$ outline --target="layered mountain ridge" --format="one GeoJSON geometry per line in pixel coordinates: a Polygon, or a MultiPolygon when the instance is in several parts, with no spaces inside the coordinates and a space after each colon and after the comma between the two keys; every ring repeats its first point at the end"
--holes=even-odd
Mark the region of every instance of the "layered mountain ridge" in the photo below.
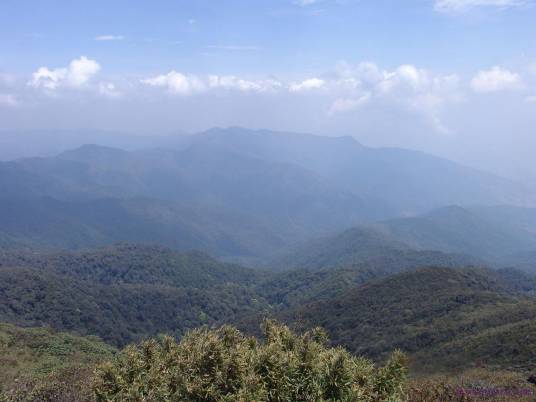
{"type": "Polygon", "coordinates": [[[231,260],[254,264],[264,263],[285,248],[313,238],[338,232],[353,226],[378,222],[403,215],[418,215],[445,205],[533,205],[536,199],[533,193],[519,184],[414,151],[366,148],[350,137],[327,138],[310,135],[230,128],[212,130],[192,136],[180,136],[166,149],[159,148],[129,151],[89,144],[48,158],[26,158],[0,164],[1,206],[7,213],[0,218],[0,243],[7,247],[51,249],[65,247],[73,249],[106,245],[118,241],[149,242],[170,246],[181,250],[198,249],[231,260]]]}

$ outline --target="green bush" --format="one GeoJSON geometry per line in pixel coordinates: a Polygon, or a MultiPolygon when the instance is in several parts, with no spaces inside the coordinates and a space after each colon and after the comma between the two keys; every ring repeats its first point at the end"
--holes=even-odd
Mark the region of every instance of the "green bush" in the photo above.
{"type": "Polygon", "coordinates": [[[406,372],[404,355],[396,351],[384,367],[376,368],[369,360],[353,356],[343,349],[326,347],[327,339],[324,330],[316,329],[299,336],[290,331],[287,327],[271,321],[265,321],[263,325],[265,341],[261,343],[254,338],[245,336],[233,327],[225,326],[215,330],[204,328],[192,331],[179,342],[167,337],[147,341],[138,346],[129,346],[112,361],[99,366],[95,375],[93,391],[97,401],[320,401],[399,401],[406,372]]]}

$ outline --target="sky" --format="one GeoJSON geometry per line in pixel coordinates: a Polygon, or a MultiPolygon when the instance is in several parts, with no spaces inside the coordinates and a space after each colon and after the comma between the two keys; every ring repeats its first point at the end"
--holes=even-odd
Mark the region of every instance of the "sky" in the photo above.
{"type": "Polygon", "coordinates": [[[1,0],[0,5],[0,130],[61,129],[106,129],[150,135],[167,132],[194,132],[217,126],[239,126],[332,135],[351,135],[366,145],[411,148],[439,155],[508,177],[536,184],[536,23],[536,0],[106,0],[79,1],[1,0]]]}

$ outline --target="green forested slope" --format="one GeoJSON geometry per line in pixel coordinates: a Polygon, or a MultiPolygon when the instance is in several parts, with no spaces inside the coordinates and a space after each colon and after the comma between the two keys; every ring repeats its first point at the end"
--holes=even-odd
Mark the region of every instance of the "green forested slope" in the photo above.
{"type": "Polygon", "coordinates": [[[114,345],[120,345],[162,332],[168,332],[180,336],[189,328],[230,319],[239,312],[258,311],[263,305],[263,301],[258,299],[252,285],[259,275],[254,271],[228,264],[222,264],[200,253],[181,254],[162,248],[123,245],[84,253],[61,253],[49,255],[39,255],[23,253],[8,253],[3,256],[0,268],[0,321],[29,326],[48,325],[60,330],[67,330],[82,334],[98,335],[114,345]]]}
{"type": "Polygon", "coordinates": [[[536,249],[536,212],[529,208],[501,207],[488,208],[480,207],[465,208],[457,206],[449,206],[436,209],[424,214],[411,217],[399,218],[358,226],[337,234],[308,242],[274,258],[275,266],[309,268],[320,268],[345,265],[366,261],[376,258],[383,258],[396,252],[434,250],[457,255],[473,265],[519,266],[529,271],[534,271],[534,253],[536,249]]]}
{"type": "MultiPolygon", "coordinates": [[[[310,264],[313,268],[295,269],[284,271],[270,277],[260,283],[258,290],[271,304],[284,306],[322,299],[327,299],[339,296],[345,291],[372,280],[386,277],[402,272],[422,267],[450,267],[454,268],[467,266],[480,265],[479,261],[470,257],[433,251],[418,251],[406,249],[394,249],[384,248],[382,254],[375,254],[371,253],[356,260],[356,262],[333,266],[329,261],[334,262],[330,257],[325,262],[325,268],[314,268],[318,266],[313,258],[310,264]]],[[[510,280],[514,281],[519,279],[519,273],[513,269],[510,280]]],[[[533,284],[528,280],[529,285],[531,290],[533,284]]]]}
{"type": "Polygon", "coordinates": [[[281,317],[300,326],[321,326],[327,330],[334,343],[341,344],[357,353],[380,359],[385,356],[385,351],[399,348],[410,353],[416,368],[441,369],[471,367],[478,361],[505,366],[525,365],[533,359],[532,349],[534,338],[525,336],[536,321],[536,302],[532,299],[518,296],[509,283],[503,281],[502,277],[481,269],[426,268],[403,273],[368,283],[350,290],[341,296],[328,300],[309,303],[281,313],[281,317]],[[525,341],[525,345],[514,353],[514,344],[525,341]],[[510,340],[503,345],[504,337],[510,340]]]}
{"type": "Polygon", "coordinates": [[[102,284],[157,284],[170,286],[200,288],[207,287],[222,283],[229,282],[246,284],[255,282],[263,276],[262,272],[242,267],[238,265],[222,263],[203,253],[195,251],[187,252],[177,252],[165,247],[121,243],[113,246],[77,252],[52,252],[46,253],[34,252],[0,251],[0,266],[23,267],[37,268],[43,271],[69,277],[73,279],[85,280],[102,284]]]}
{"type": "Polygon", "coordinates": [[[493,271],[483,268],[458,268],[459,257],[441,253],[400,250],[368,262],[335,268],[294,270],[283,272],[264,272],[219,262],[199,252],[180,253],[162,247],[121,244],[117,246],[72,253],[58,252],[45,254],[26,251],[5,251],[0,254],[0,321],[25,326],[47,326],[81,335],[97,335],[112,345],[122,346],[163,332],[180,337],[188,330],[204,324],[236,323],[253,332],[257,331],[260,318],[269,314],[299,327],[321,326],[327,330],[334,344],[343,345],[354,352],[380,360],[390,351],[399,348],[410,353],[416,366],[439,370],[472,365],[478,359],[502,366],[527,364],[532,358],[527,348],[532,344],[529,334],[536,316],[536,303],[531,297],[536,291],[536,279],[514,270],[493,271]],[[517,342],[525,342],[526,348],[516,349],[517,342]]]}

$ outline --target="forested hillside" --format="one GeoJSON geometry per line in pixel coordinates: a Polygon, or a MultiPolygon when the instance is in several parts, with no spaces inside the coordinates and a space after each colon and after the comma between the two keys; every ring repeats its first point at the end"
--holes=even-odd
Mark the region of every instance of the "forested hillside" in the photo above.
{"type": "Polygon", "coordinates": [[[257,272],[236,266],[220,263],[200,253],[180,254],[163,248],[126,245],[84,253],[73,254],[63,253],[40,256],[35,254],[7,253],[1,257],[0,270],[0,321],[27,326],[49,325],[59,330],[66,330],[85,335],[97,335],[113,345],[123,345],[150,335],[166,332],[180,336],[188,329],[229,319],[239,312],[259,311],[263,304],[262,299],[258,299],[253,286],[261,277],[257,272]]]}
{"type": "MultiPolygon", "coordinates": [[[[333,346],[343,345],[351,352],[381,363],[396,348],[408,354],[412,374],[446,373],[483,365],[492,370],[515,370],[517,378],[531,372],[536,345],[533,336],[536,319],[536,278],[513,269],[495,271],[484,268],[469,267],[471,259],[439,252],[402,249],[347,265],[281,271],[262,271],[219,262],[200,252],[180,253],[164,247],[121,244],[112,247],[76,252],[3,251],[0,255],[0,321],[23,326],[43,326],[80,335],[97,335],[110,345],[121,346],[164,333],[180,339],[189,331],[203,325],[214,326],[232,322],[247,332],[260,336],[259,325],[265,317],[274,317],[289,324],[299,332],[318,326],[326,330],[333,346]]],[[[94,362],[113,353],[113,347],[105,347],[94,338],[87,340],[70,335],[56,335],[46,330],[22,330],[9,325],[4,327],[4,343],[8,356],[26,353],[35,357],[35,370],[30,373],[28,389],[40,388],[44,392],[77,392],[79,386],[87,393],[91,391],[80,375],[93,367],[94,362]],[[22,347],[43,350],[43,355],[31,355],[36,352],[19,352],[22,347]],[[17,335],[18,342],[8,340],[17,335]],[[82,350],[80,355],[69,350],[82,350]],[[64,368],[59,361],[67,362],[64,368]]],[[[4,384],[11,384],[18,372],[17,366],[5,374],[4,384]]]]}
{"type": "Polygon", "coordinates": [[[437,265],[442,266],[481,265],[485,264],[484,260],[472,256],[468,254],[457,254],[418,247],[415,248],[404,242],[405,238],[401,236],[397,238],[387,231],[377,227],[367,226],[360,226],[332,236],[313,240],[293,248],[275,257],[272,262],[273,267],[323,269],[365,263],[379,267],[392,266],[416,266],[437,265]]]}
{"type": "MultiPolygon", "coordinates": [[[[457,268],[469,266],[478,266],[479,262],[473,258],[433,251],[391,250],[385,249],[385,253],[381,255],[370,256],[351,263],[334,265],[326,264],[324,268],[317,268],[315,263],[303,266],[308,268],[298,268],[284,271],[279,274],[271,276],[260,285],[259,290],[274,305],[282,304],[285,306],[308,301],[333,298],[339,295],[346,290],[362,284],[371,280],[390,276],[401,272],[410,271],[420,267],[448,267],[457,268]]],[[[531,280],[527,280],[514,268],[511,280],[519,280],[531,286],[531,280]]]]}
{"type": "MultiPolygon", "coordinates": [[[[470,263],[462,257],[435,252],[404,251],[358,263],[322,269],[300,269],[281,272],[261,271],[219,262],[201,253],[179,253],[166,248],[123,244],[117,246],[81,252],[67,253],[3,252],[0,256],[0,321],[29,326],[45,325],[86,335],[97,335],[116,346],[163,332],[181,336],[187,330],[205,324],[248,321],[250,316],[300,314],[305,311],[329,331],[336,324],[329,322],[341,314],[331,311],[336,305],[346,314],[356,310],[365,322],[377,313],[386,319],[378,321],[378,329],[385,341],[386,330],[399,331],[389,314],[404,317],[399,312],[403,306],[389,307],[389,300],[403,300],[408,309],[422,300],[436,314],[442,312],[432,306],[449,305],[451,296],[460,301],[452,305],[463,307],[467,301],[486,299],[502,304],[532,295],[536,290],[536,279],[514,270],[492,271],[482,268],[459,268],[470,263]],[[374,303],[388,310],[377,312],[374,303]],[[443,300],[438,293],[440,289],[446,295],[443,300]],[[416,271],[420,267],[439,267],[416,271]],[[325,314],[327,321],[321,319],[325,314]]],[[[360,352],[369,350],[363,345],[349,344],[344,336],[334,332],[332,339],[360,352]]],[[[347,323],[353,339],[360,339],[356,328],[366,328],[358,322],[347,323]]],[[[429,313],[416,309],[415,317],[424,317],[429,313]]],[[[383,346],[378,347],[371,357],[378,357],[383,346]]],[[[446,317],[447,322],[455,322],[459,317],[446,317]]],[[[385,349],[407,346],[403,343],[385,349]]],[[[377,344],[372,336],[370,344],[377,344]]]]}
{"type": "Polygon", "coordinates": [[[498,207],[470,207],[450,206],[434,210],[422,215],[405,218],[397,218],[379,222],[357,226],[340,233],[306,242],[289,250],[274,258],[274,266],[315,268],[339,266],[366,261],[385,260],[392,255],[410,254],[415,251],[437,250],[457,257],[460,265],[471,265],[518,266],[527,271],[536,272],[535,260],[532,255],[536,249],[536,220],[530,218],[535,214],[535,210],[530,208],[498,207]]]}
{"type": "Polygon", "coordinates": [[[340,296],[321,301],[308,303],[280,313],[279,317],[302,328],[320,326],[326,329],[334,343],[343,345],[353,352],[381,360],[387,351],[399,348],[410,354],[413,368],[424,371],[440,371],[473,367],[477,363],[505,368],[520,367],[531,369],[535,356],[536,338],[528,333],[535,329],[536,315],[536,302],[533,298],[521,296],[508,281],[495,272],[479,269],[424,268],[373,281],[349,290],[340,296]]]}

